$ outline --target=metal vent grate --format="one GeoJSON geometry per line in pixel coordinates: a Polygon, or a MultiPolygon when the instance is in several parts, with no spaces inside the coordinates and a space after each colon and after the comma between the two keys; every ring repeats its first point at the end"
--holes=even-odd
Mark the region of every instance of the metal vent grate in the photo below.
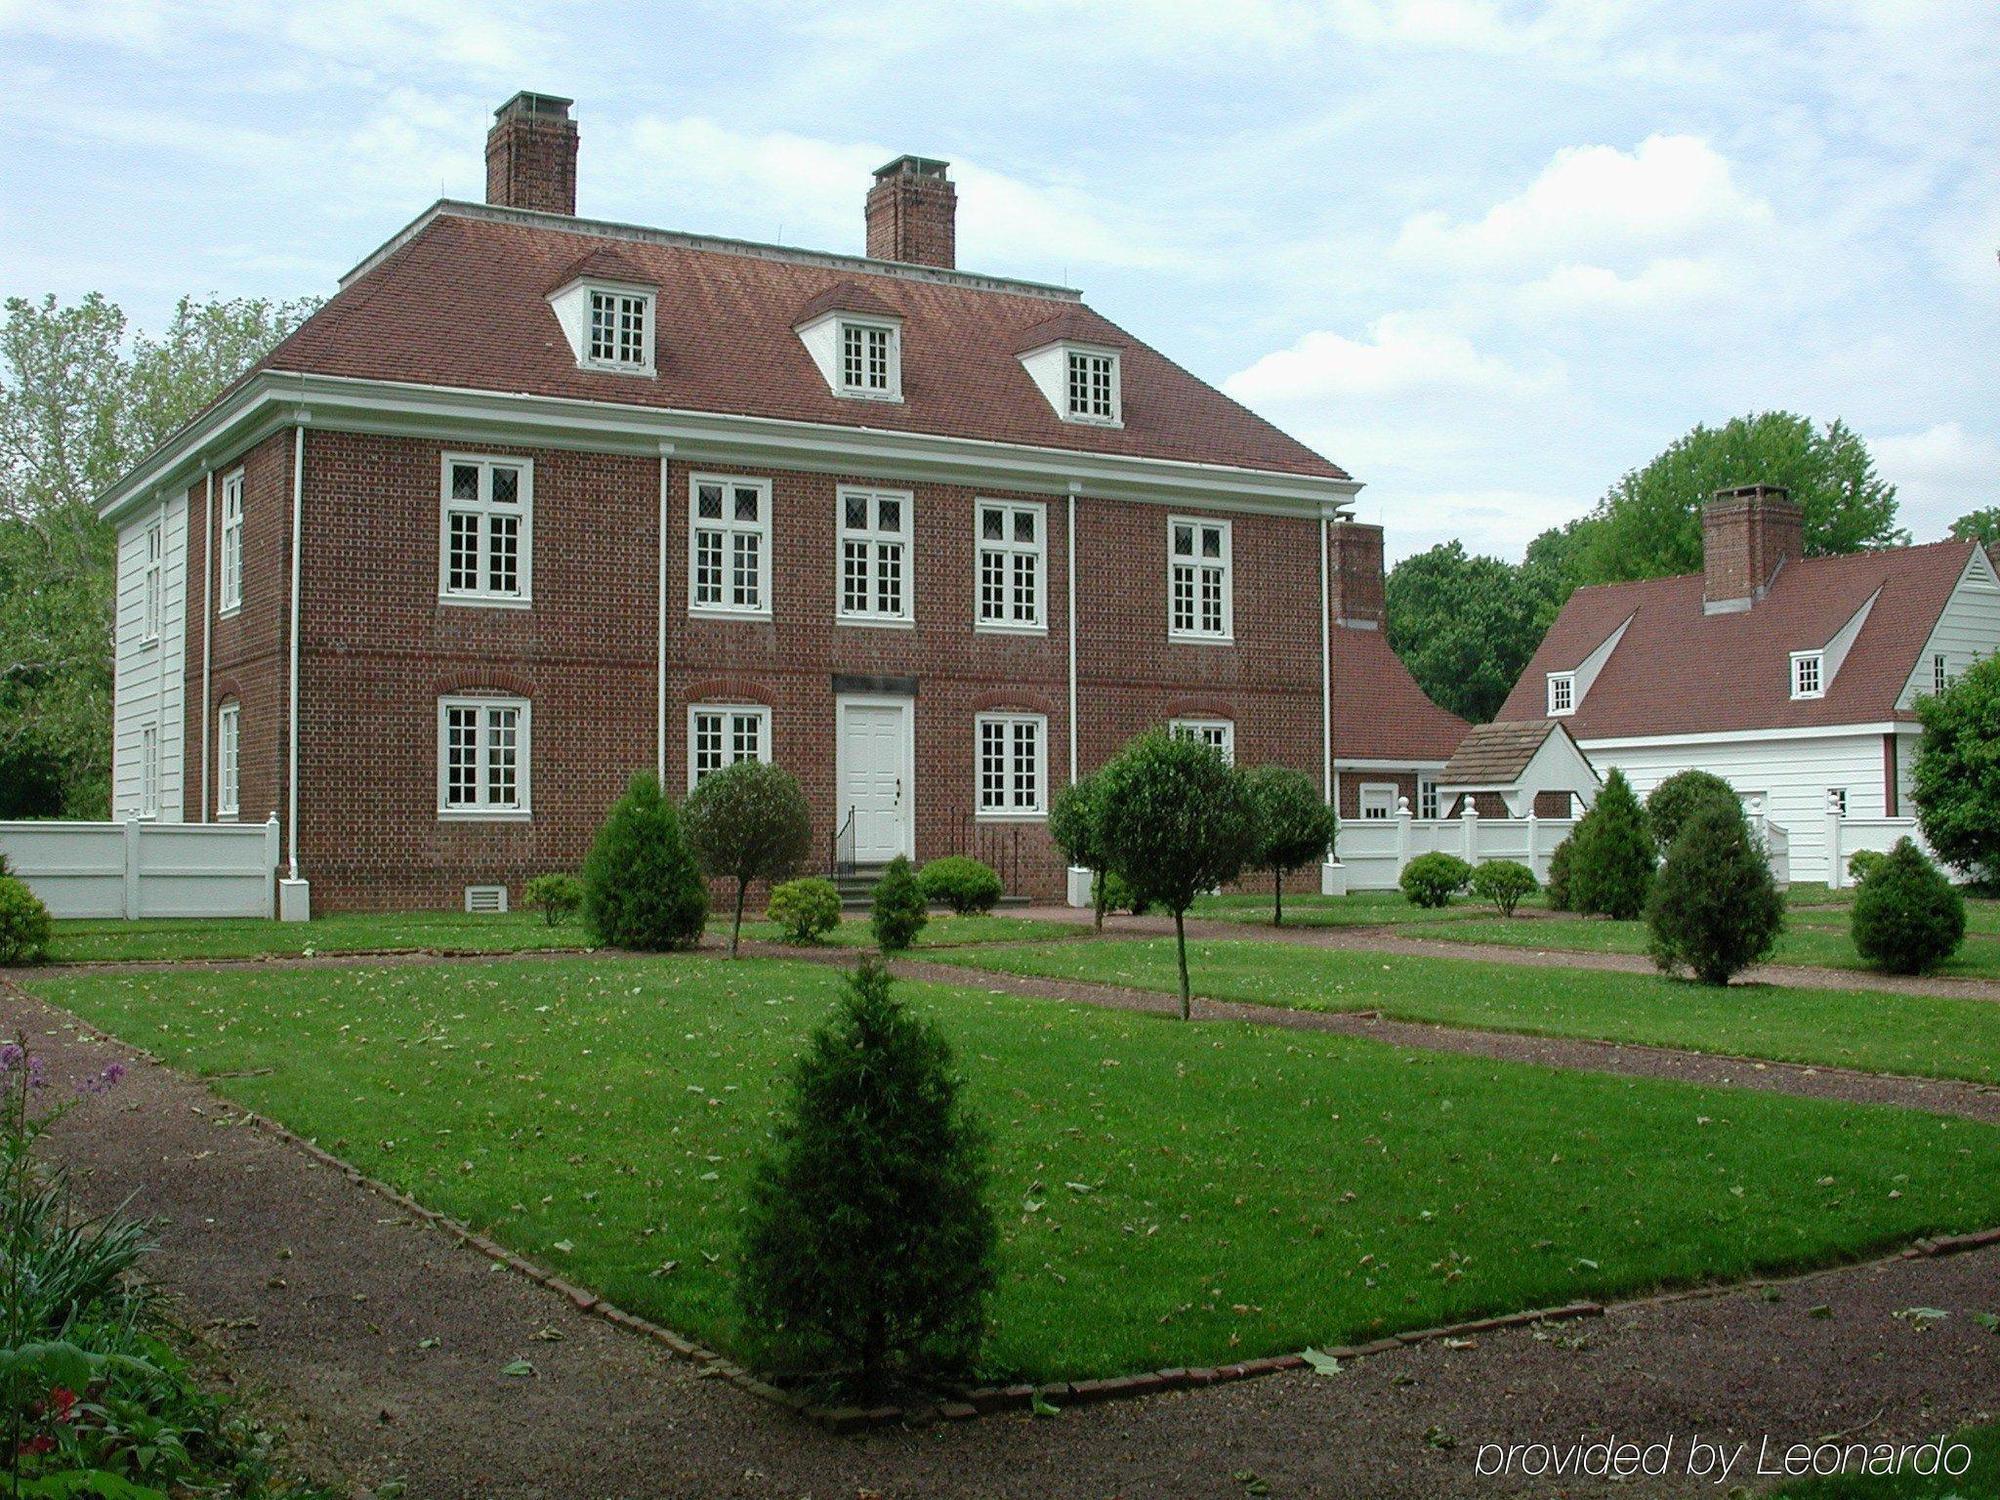
{"type": "Polygon", "coordinates": [[[508,893],[505,885],[476,885],[466,887],[464,894],[465,911],[469,913],[505,913],[508,909],[508,893]]]}

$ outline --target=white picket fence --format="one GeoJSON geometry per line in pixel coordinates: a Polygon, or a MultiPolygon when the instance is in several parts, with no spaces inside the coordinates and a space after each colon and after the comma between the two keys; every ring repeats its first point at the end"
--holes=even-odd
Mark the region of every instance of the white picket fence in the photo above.
{"type": "Polygon", "coordinates": [[[279,857],[279,825],[274,814],[263,824],[48,821],[0,822],[0,848],[14,871],[58,918],[274,916],[274,879],[279,857]]]}
{"type": "MultiPolygon", "coordinates": [[[[1826,848],[1828,856],[1828,886],[1838,888],[1854,883],[1846,865],[1854,854],[1866,850],[1886,853],[1907,836],[1928,854],[1934,856],[1913,818],[1849,818],[1842,815],[1830,803],[1826,818],[1826,848]]],[[[1954,879],[1964,878],[1963,872],[1948,870],[1954,879]]]]}

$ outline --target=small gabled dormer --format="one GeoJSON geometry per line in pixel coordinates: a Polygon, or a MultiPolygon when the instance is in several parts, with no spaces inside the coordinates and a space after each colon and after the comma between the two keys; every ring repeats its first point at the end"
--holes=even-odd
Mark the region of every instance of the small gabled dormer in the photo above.
{"type": "Polygon", "coordinates": [[[1122,427],[1122,348],[1097,325],[1076,310],[1069,310],[1033,328],[1018,355],[1024,368],[1061,420],[1086,425],[1122,427]]]}
{"type": "Polygon", "coordinates": [[[1629,616],[1575,667],[1546,673],[1547,717],[1569,717],[1577,711],[1601,670],[1619,644],[1633,617],[1629,616]]]}
{"type": "Polygon", "coordinates": [[[896,310],[862,285],[846,281],[814,297],[801,312],[793,327],[834,395],[849,399],[900,402],[902,398],[902,318],[896,310]]]}
{"type": "Polygon", "coordinates": [[[570,268],[547,298],[581,369],[651,377],[656,373],[657,286],[638,267],[612,250],[597,250],[570,268]]]}
{"type": "Polygon", "coordinates": [[[1826,695],[1881,592],[1878,587],[1823,647],[1789,652],[1790,696],[1793,700],[1818,699],[1826,695]]]}

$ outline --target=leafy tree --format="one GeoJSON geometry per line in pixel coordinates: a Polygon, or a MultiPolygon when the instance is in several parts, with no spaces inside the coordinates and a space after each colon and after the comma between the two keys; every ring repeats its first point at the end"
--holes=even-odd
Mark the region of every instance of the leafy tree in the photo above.
{"type": "Polygon", "coordinates": [[[1057,791],[1050,806],[1049,833],[1070,866],[1091,871],[1095,927],[1101,930],[1106,911],[1116,904],[1109,902],[1108,880],[1109,860],[1099,832],[1098,809],[1100,786],[1099,773],[1092,773],[1057,791]]]}
{"type": "Polygon", "coordinates": [[[1727,781],[1711,773],[1696,768],[1671,775],[1657,785],[1645,800],[1645,811],[1655,842],[1662,854],[1672,845],[1681,829],[1702,806],[1717,805],[1737,814],[1742,811],[1741,800],[1727,781]]]}
{"type": "Polygon", "coordinates": [[[1287,873],[1323,859],[1334,842],[1338,818],[1310,777],[1294,768],[1267,765],[1240,773],[1255,819],[1256,843],[1248,865],[1272,873],[1274,898],[1274,925],[1282,926],[1282,886],[1287,873]]]}
{"type": "Polygon", "coordinates": [[[1569,864],[1569,897],[1573,910],[1628,921],[1641,913],[1653,875],[1656,856],[1643,809],[1621,770],[1612,768],[1592,807],[1570,836],[1574,845],[1569,864]]]}
{"type": "Polygon", "coordinates": [[[1528,544],[1520,570],[1523,581],[1543,602],[1543,606],[1551,620],[1582,580],[1582,565],[1591,543],[1596,521],[1586,514],[1539,534],[1528,544]]]}
{"type": "Polygon", "coordinates": [[[787,769],[761,761],[744,759],[704,776],[689,794],[682,815],[687,835],[704,872],[711,877],[735,878],[737,885],[729,949],[731,958],[737,956],[747,889],[753,879],[777,881],[789,876],[808,852],[811,838],[810,812],[798,781],[787,769]]]}
{"type": "Polygon", "coordinates": [[[1978,541],[1982,546],[1990,547],[2000,542],[2000,506],[1992,506],[1973,511],[1953,520],[1948,533],[1953,539],[1978,541]]]}
{"type": "Polygon", "coordinates": [[[675,810],[650,772],[633,776],[627,791],[612,807],[589,852],[584,867],[584,914],[598,941],[608,946],[653,951],[693,947],[701,941],[708,910],[708,892],[675,810]]]}
{"type": "Polygon", "coordinates": [[[1488,721],[1497,713],[1554,617],[1555,604],[1525,580],[1521,571],[1496,558],[1468,555],[1456,539],[1402,560],[1388,574],[1386,593],[1389,643],[1425,693],[1441,706],[1474,722],[1488,721]]]}
{"type": "Polygon", "coordinates": [[[880,947],[885,953],[907,951],[928,921],[927,905],[908,858],[899,854],[887,866],[875,889],[872,906],[872,929],[880,947]]]}
{"type": "Polygon", "coordinates": [[[114,536],[94,515],[98,494],[199,410],[309,314],[315,303],[250,299],[181,301],[162,337],[130,337],[123,312],[94,293],[71,305],[9,298],[0,330],[0,664],[0,815],[105,816],[109,805],[111,655],[114,536]]]}
{"type": "Polygon", "coordinates": [[[1171,911],[1175,922],[1181,1014],[1185,1021],[1192,1014],[1184,928],[1185,914],[1196,897],[1237,878],[1256,851],[1256,818],[1241,780],[1215,748],[1195,740],[1155,730],[1133,741],[1100,772],[1099,828],[1112,868],[1136,898],[1171,911]]]}
{"type": "Polygon", "coordinates": [[[1539,887],[1531,867],[1517,861],[1498,859],[1479,864],[1472,872],[1470,884],[1473,894],[1495,905],[1504,917],[1512,918],[1520,901],[1539,887]]]}
{"type": "Polygon", "coordinates": [[[1924,730],[1912,770],[1913,799],[1924,838],[1940,858],[1991,883],[2000,880],[2000,656],[1979,659],[1936,696],[1918,696],[1915,709],[1924,730]]]}
{"type": "Polygon", "coordinates": [[[1414,906],[1432,909],[1445,907],[1454,895],[1464,890],[1472,879],[1473,867],[1459,857],[1438,850],[1415,857],[1405,866],[1399,878],[1399,884],[1407,900],[1414,906]]]}
{"type": "Polygon", "coordinates": [[[1703,983],[1725,986],[1734,974],[1769,957],[1783,925],[1784,899],[1775,886],[1766,854],[1738,806],[1709,799],[1697,802],[1668,851],[1666,861],[1653,882],[1645,906],[1650,951],[1661,970],[1686,966],[1703,983]]]}
{"type": "Polygon", "coordinates": [[[1957,951],[1967,929],[1964,898],[1910,838],[1905,837],[1868,873],[1856,894],[1851,919],[1851,936],[1859,954],[1889,972],[1911,974],[1927,972],[1957,951]]]}
{"type": "Polygon", "coordinates": [[[773,888],[767,906],[766,916],[779,927],[789,941],[799,945],[814,945],[838,926],[841,919],[841,901],[837,887],[830,881],[815,876],[785,882],[773,888]]]}
{"type": "Polygon", "coordinates": [[[890,979],[879,966],[866,960],[849,981],[836,1011],[812,1033],[769,1150],[754,1171],[745,1221],[738,1295],[753,1336],[789,1368],[828,1374],[864,1399],[875,1400],[892,1377],[929,1381],[961,1377],[973,1368],[985,1332],[987,1302],[997,1283],[998,1224],[988,1199],[990,1172],[987,1134],[966,1104],[951,1050],[935,1024],[911,1015],[894,996],[890,979]]]}

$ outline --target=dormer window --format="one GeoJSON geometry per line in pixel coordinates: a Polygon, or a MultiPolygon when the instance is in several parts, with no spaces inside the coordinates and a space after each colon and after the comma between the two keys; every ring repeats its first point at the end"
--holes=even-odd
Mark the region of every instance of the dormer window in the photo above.
{"type": "Polygon", "coordinates": [[[645,267],[613,250],[599,249],[571,266],[548,296],[549,305],[581,370],[649,376],[656,374],[657,287],[647,276],[645,267]]]}
{"type": "Polygon", "coordinates": [[[1072,349],[1067,352],[1067,416],[1072,421],[1111,423],[1118,420],[1117,397],[1118,357],[1111,353],[1072,349]]]}
{"type": "Polygon", "coordinates": [[[1031,329],[1018,356],[1024,369],[1060,420],[1070,423],[1112,427],[1122,426],[1122,357],[1119,347],[1108,339],[1109,330],[1079,310],[1072,309],[1031,329]]]}
{"type": "Polygon", "coordinates": [[[1821,698],[1824,693],[1824,653],[1819,651],[1791,653],[1792,682],[1791,695],[1793,699],[1821,698]]]}
{"type": "Polygon", "coordinates": [[[792,327],[833,395],[849,399],[899,402],[903,399],[901,357],[902,313],[871,287],[850,281],[833,285],[806,302],[792,327]]]}
{"type": "Polygon", "coordinates": [[[589,341],[586,362],[595,366],[634,371],[650,371],[652,364],[652,297],[650,293],[593,288],[589,290],[589,341]]]}
{"type": "Polygon", "coordinates": [[[1575,706],[1575,674],[1571,672],[1549,674],[1547,678],[1548,700],[1548,716],[1564,716],[1573,713],[1575,706]]]}
{"type": "Polygon", "coordinates": [[[841,354],[841,392],[846,395],[882,399],[900,399],[899,338],[894,323],[841,319],[839,323],[841,354]]]}

